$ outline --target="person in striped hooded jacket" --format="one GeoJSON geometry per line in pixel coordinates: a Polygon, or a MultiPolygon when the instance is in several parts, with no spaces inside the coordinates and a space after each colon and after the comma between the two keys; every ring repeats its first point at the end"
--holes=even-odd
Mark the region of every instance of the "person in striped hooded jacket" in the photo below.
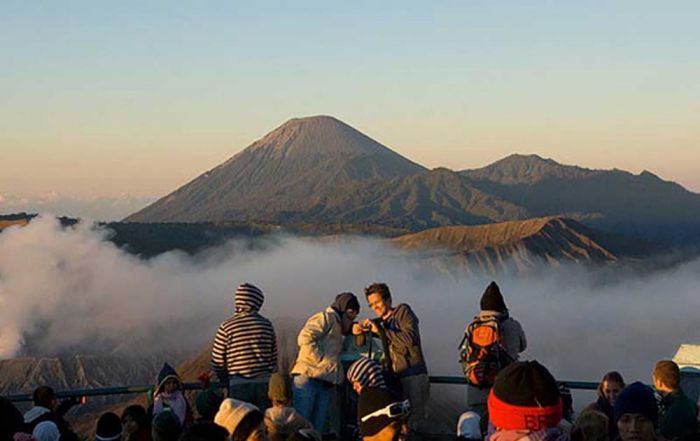
{"type": "Polygon", "coordinates": [[[214,340],[211,361],[212,368],[221,381],[229,383],[229,397],[251,403],[262,409],[269,407],[267,392],[269,378],[271,374],[277,371],[277,348],[275,332],[271,322],[259,313],[264,301],[264,294],[257,286],[247,283],[243,283],[237,287],[235,294],[235,312],[233,316],[222,323],[219,327],[214,340]]]}

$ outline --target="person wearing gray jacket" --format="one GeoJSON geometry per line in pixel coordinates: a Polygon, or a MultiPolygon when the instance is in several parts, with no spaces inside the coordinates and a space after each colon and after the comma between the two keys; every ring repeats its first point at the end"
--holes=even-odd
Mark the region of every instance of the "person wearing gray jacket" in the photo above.
{"type": "Polygon", "coordinates": [[[374,283],[365,289],[365,295],[370,307],[379,320],[365,320],[360,324],[353,327],[353,334],[359,334],[368,329],[382,338],[384,346],[384,353],[388,354],[387,367],[391,373],[398,377],[404,398],[409,400],[411,408],[411,413],[408,420],[409,439],[422,439],[421,435],[425,433],[426,414],[428,401],[430,396],[430,386],[425,359],[422,350],[419,328],[419,320],[408,304],[400,304],[393,308],[391,294],[388,286],[384,283],[374,283]]]}

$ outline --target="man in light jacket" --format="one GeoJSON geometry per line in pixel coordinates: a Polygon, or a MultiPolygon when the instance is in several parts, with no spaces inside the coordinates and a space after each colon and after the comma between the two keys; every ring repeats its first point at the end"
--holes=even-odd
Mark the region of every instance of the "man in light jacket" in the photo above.
{"type": "Polygon", "coordinates": [[[345,378],[340,360],[343,335],[348,334],[360,309],[359,302],[353,293],[341,293],[336,298],[332,305],[310,317],[298,335],[299,352],[291,374],[293,378],[293,396],[294,408],[303,416],[311,422],[316,430],[323,431],[331,396],[334,386],[340,385],[345,378]]]}

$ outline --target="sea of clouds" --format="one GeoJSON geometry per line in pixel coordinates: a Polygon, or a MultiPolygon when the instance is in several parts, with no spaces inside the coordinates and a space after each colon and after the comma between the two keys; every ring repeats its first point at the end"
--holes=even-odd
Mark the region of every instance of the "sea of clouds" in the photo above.
{"type": "MultiPolygon", "coordinates": [[[[700,259],[644,275],[607,268],[605,278],[592,269],[573,265],[547,269],[523,275],[496,275],[460,280],[416,265],[416,261],[400,255],[380,240],[358,238],[330,241],[280,237],[275,246],[252,250],[233,243],[192,256],[173,251],[146,261],[126,253],[107,240],[111,232],[86,223],[69,228],[62,227],[51,215],[37,217],[26,227],[10,227],[0,234],[0,357],[123,350],[151,352],[179,350],[196,352],[210,342],[218,324],[232,313],[234,287],[245,280],[262,287],[267,297],[262,313],[270,318],[291,321],[300,326],[307,317],[331,303],[337,292],[355,291],[364,306],[363,288],[376,280],[389,283],[396,303],[408,302],[420,318],[424,349],[432,375],[460,375],[456,349],[467,322],[479,311],[479,299],[490,279],[498,281],[512,315],[522,323],[530,343],[522,358],[540,360],[557,378],[595,381],[608,370],[620,370],[627,379],[648,381],[655,360],[672,357],[680,343],[700,343],[698,316],[700,309],[700,259]]],[[[364,307],[360,316],[369,318],[371,311],[364,307]]]]}

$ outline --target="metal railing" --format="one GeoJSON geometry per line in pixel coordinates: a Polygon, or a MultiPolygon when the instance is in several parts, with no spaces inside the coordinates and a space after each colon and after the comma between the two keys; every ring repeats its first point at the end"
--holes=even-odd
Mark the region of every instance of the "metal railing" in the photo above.
{"type": "MultiPolygon", "coordinates": [[[[82,397],[134,394],[145,393],[154,388],[154,385],[133,385],[131,386],[123,386],[100,388],[64,390],[56,392],[57,398],[82,397]]],[[[433,384],[468,385],[467,381],[464,377],[446,376],[430,376],[428,380],[433,384]]],[[[598,383],[594,382],[572,381],[560,381],[559,384],[564,384],[573,390],[597,390],[598,383]]],[[[32,401],[32,393],[25,393],[5,396],[3,397],[6,399],[13,402],[23,402],[32,401]]],[[[201,390],[203,387],[201,383],[186,383],[183,385],[185,390],[201,390]]],[[[211,383],[210,387],[221,388],[225,388],[229,386],[222,383],[211,383]]]]}

